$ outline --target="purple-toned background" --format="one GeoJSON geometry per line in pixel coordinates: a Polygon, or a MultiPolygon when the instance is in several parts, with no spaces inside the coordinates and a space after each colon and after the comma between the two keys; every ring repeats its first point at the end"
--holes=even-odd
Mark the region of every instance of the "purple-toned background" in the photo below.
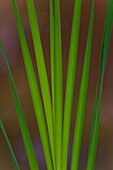
{"type": "MultiPolygon", "coordinates": [[[[38,128],[35,117],[34,111],[30,94],[26,75],[22,57],[20,45],[15,22],[11,0],[0,0],[0,36],[4,46],[8,59],[14,79],[17,90],[25,116],[32,138],[40,168],[41,169],[46,169],[45,164],[38,128]]],[[[101,114],[100,127],[98,145],[95,166],[95,170],[113,170],[113,101],[113,35],[113,30],[112,32],[111,41],[110,45],[106,71],[105,76],[103,87],[103,94],[101,114]]],[[[84,170],[86,166],[87,159],[89,138],[91,122],[97,78],[99,63],[101,45],[106,9],[107,0],[95,0],[95,7],[94,26],[92,48],[90,72],[87,101],[86,107],[84,127],[80,161],[80,165],[79,169],[84,170]]],[[[0,52],[0,116],[4,124],[7,133],[13,148],[19,164],[21,169],[24,170],[30,169],[29,168],[22,140],[13,99],[5,65],[1,51],[0,52]]],[[[68,164],[70,164],[71,155],[72,143],[74,128],[74,124],[76,116],[77,102],[83,62],[87,37],[88,25],[89,21],[91,4],[91,0],[83,0],[82,7],[81,21],[80,34],[78,56],[76,77],[75,82],[75,86],[73,106],[73,110],[70,136],[69,159],[68,164]]],[[[64,97],[65,95],[65,88],[68,57],[70,35],[72,18],[73,10],[74,0],[61,0],[62,43],[63,53],[63,81],[64,97]]],[[[44,51],[46,65],[49,83],[50,84],[51,75],[50,70],[50,62],[49,39],[49,0],[35,0],[35,4],[37,15],[41,36],[42,43],[44,51]]],[[[19,9],[27,40],[35,70],[38,84],[40,90],[39,80],[36,65],[34,52],[28,17],[27,11],[26,4],[25,0],[17,0],[19,9]]],[[[9,150],[6,142],[1,130],[0,131],[0,169],[5,170],[12,170],[14,169],[9,150]]]]}

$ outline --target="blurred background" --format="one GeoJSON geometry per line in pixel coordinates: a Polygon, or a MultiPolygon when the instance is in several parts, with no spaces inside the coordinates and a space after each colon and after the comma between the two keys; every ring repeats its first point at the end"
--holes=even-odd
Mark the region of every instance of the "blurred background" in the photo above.
{"type": "MultiPolygon", "coordinates": [[[[2,0],[4,1],[0,1],[0,37],[3,43],[12,73],[19,97],[30,132],[37,157],[40,169],[46,169],[44,157],[39,134],[38,128],[35,117],[34,110],[31,98],[27,79],[24,66],[20,45],[12,6],[11,1],[7,0],[2,0]]],[[[113,49],[113,29],[110,43],[109,52],[103,87],[103,93],[100,124],[99,135],[95,166],[94,170],[113,170],[113,49]]],[[[91,123],[94,101],[98,71],[102,38],[106,11],[107,0],[95,0],[95,7],[94,24],[92,46],[91,61],[90,70],[87,99],[85,115],[84,127],[81,152],[79,169],[82,170],[86,169],[86,167],[88,152],[89,139],[91,123]]],[[[0,117],[2,120],[4,125],[18,162],[21,170],[28,170],[29,167],[20,131],[17,117],[8,77],[4,60],[0,50],[0,117]]],[[[82,0],[82,9],[80,31],[79,45],[75,85],[73,105],[72,119],[70,137],[69,153],[68,170],[70,165],[72,144],[74,130],[74,126],[76,115],[77,104],[83,63],[88,30],[90,13],[91,5],[91,0],[82,0]]],[[[63,64],[63,99],[65,96],[65,89],[68,58],[69,46],[71,27],[73,12],[74,0],[61,0],[61,20],[63,64]]],[[[51,89],[50,55],[49,44],[49,0],[34,0],[35,4],[41,37],[44,53],[49,83],[51,89]]],[[[17,0],[19,10],[31,55],[37,79],[38,86],[40,87],[36,64],[34,51],[27,11],[26,2],[25,0],[17,0]]],[[[9,150],[1,129],[0,130],[0,170],[12,170],[14,169],[9,150]]]]}

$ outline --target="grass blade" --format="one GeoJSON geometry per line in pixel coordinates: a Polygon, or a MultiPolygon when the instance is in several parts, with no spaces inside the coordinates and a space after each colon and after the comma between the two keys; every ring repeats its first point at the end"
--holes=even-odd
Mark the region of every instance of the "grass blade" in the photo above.
{"type": "Polygon", "coordinates": [[[62,157],[62,169],[65,170],[67,169],[67,165],[68,149],[69,140],[70,126],[71,118],[72,108],[73,98],[74,88],[75,76],[76,68],[77,56],[78,48],[79,32],[80,24],[81,6],[81,0],[75,0],[74,10],[73,17],[72,27],[71,36],[70,47],[69,54],[68,69],[67,74],[66,91],[65,99],[64,116],[63,133],[62,157]]]}
{"type": "Polygon", "coordinates": [[[32,35],[34,46],[36,58],[38,70],[40,82],[42,94],[44,105],[46,117],[48,129],[50,141],[51,148],[53,160],[54,165],[55,163],[55,156],[54,136],[53,119],[52,107],[50,94],[48,81],[47,76],[46,68],[44,58],[42,47],[40,36],[37,20],[36,15],[35,9],[34,5],[33,0],[26,0],[27,4],[28,11],[30,23],[32,35]]]}
{"type": "MultiPolygon", "coordinates": [[[[13,7],[16,21],[19,37],[22,51],[23,55],[24,62],[28,79],[30,89],[33,103],[35,111],[37,121],[40,133],[42,143],[44,151],[44,153],[48,169],[53,169],[53,165],[52,161],[51,152],[50,148],[48,134],[45,119],[42,105],[38,88],[34,71],[30,55],[26,40],[25,36],[21,22],[21,21],[18,10],[15,0],[12,0],[13,7]]],[[[45,80],[42,81],[45,82],[45,80]]]]}
{"type": "MultiPolygon", "coordinates": [[[[55,93],[54,76],[55,76],[54,71],[55,67],[54,69],[54,20],[53,5],[53,0],[50,0],[50,5],[49,3],[50,11],[50,49],[51,63],[51,81],[52,95],[52,99],[53,113],[53,118],[54,132],[54,140],[55,138],[55,94],[53,93],[55,93]]],[[[56,170],[56,159],[55,161],[55,166],[54,166],[56,170]]],[[[54,143],[55,145],[55,140],[54,143]]]]}
{"type": "Polygon", "coordinates": [[[0,45],[5,61],[6,65],[9,78],[11,87],[14,100],[17,113],[19,123],[21,131],[23,138],[24,143],[27,155],[29,163],[31,169],[35,170],[39,169],[38,166],[34,151],[30,136],[26,122],[24,116],[20,103],[18,97],[15,86],[13,80],[10,69],[8,63],[6,55],[1,41],[0,39],[0,45]]]}
{"type": "Polygon", "coordinates": [[[88,36],[87,40],[85,56],[83,69],[81,82],[79,95],[77,111],[76,120],[75,124],[74,137],[73,146],[72,155],[71,170],[76,169],[76,170],[78,169],[79,161],[80,152],[82,136],[83,129],[84,117],[85,107],[87,94],[87,90],[89,74],[90,61],[91,49],[92,38],[93,24],[94,8],[94,0],[92,0],[92,4],[90,20],[89,27],[88,36]]]}
{"type": "Polygon", "coordinates": [[[110,40],[112,28],[113,18],[113,2],[112,0],[108,0],[107,11],[105,25],[104,33],[103,38],[102,50],[103,56],[103,65],[101,81],[100,88],[98,104],[97,113],[95,117],[94,125],[93,126],[93,130],[90,132],[92,133],[91,136],[89,150],[87,166],[87,170],[94,169],[94,165],[96,153],[97,144],[99,129],[100,115],[101,107],[102,93],[102,89],[104,76],[105,70],[107,59],[109,47],[110,40]]]}
{"type": "Polygon", "coordinates": [[[60,16],[60,7],[59,0],[55,0],[54,2],[55,12],[55,23],[54,28],[55,42],[54,40],[55,58],[54,62],[55,64],[55,96],[55,137],[56,147],[55,145],[56,153],[56,165],[58,170],[61,170],[61,163],[62,145],[62,128],[63,110],[63,97],[62,80],[62,56],[61,39],[61,33],[60,16]]]}
{"type": "Polygon", "coordinates": [[[15,170],[20,170],[19,166],[16,159],[13,151],[8,138],[4,127],[2,122],[0,118],[0,126],[4,135],[8,145],[10,152],[13,163],[13,164],[15,168],[15,170]]]}
{"type": "Polygon", "coordinates": [[[53,111],[53,115],[54,127],[55,125],[55,99],[54,90],[55,92],[54,85],[55,87],[54,82],[54,20],[53,5],[53,0],[50,0],[50,49],[51,63],[51,80],[52,94],[52,99],[53,111]]]}

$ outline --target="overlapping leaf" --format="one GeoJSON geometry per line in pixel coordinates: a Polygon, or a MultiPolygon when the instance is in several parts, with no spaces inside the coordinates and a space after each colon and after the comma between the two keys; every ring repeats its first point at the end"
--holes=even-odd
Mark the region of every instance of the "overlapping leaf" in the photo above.
{"type": "Polygon", "coordinates": [[[21,22],[21,21],[18,10],[17,5],[15,0],[12,0],[13,7],[15,16],[16,23],[17,25],[18,33],[20,41],[23,57],[26,70],[28,80],[31,94],[34,107],[37,121],[40,133],[42,143],[44,151],[46,162],[48,167],[51,169],[53,168],[53,165],[52,160],[50,147],[48,135],[45,119],[42,105],[40,97],[39,90],[37,84],[35,75],[31,59],[29,51],[26,40],[25,36],[21,22]]]}
{"type": "Polygon", "coordinates": [[[35,9],[34,5],[33,0],[26,0],[27,4],[29,18],[31,29],[33,41],[34,47],[36,58],[36,59],[38,70],[40,82],[42,94],[44,105],[44,106],[46,117],[48,129],[50,142],[52,154],[53,160],[54,166],[55,164],[55,154],[54,137],[53,119],[52,109],[50,93],[49,88],[46,69],[44,58],[42,46],[40,36],[37,20],[36,15],[35,9]]]}

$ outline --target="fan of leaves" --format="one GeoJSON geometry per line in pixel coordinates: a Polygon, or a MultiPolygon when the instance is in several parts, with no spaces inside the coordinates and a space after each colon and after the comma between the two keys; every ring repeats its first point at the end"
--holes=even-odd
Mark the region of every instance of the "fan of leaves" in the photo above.
{"type": "MultiPolygon", "coordinates": [[[[17,7],[16,0],[12,0],[12,2],[19,38],[25,66],[27,76],[37,122],[39,130],[44,153],[47,166],[47,169],[52,170],[65,170],[67,169],[68,147],[69,143],[70,125],[71,119],[73,98],[75,77],[76,69],[78,46],[80,24],[81,8],[82,0],[76,0],[74,6],[72,27],[71,34],[69,53],[67,76],[66,87],[65,99],[64,112],[64,118],[63,115],[63,95],[62,72],[62,57],[61,34],[60,11],[60,4],[59,0],[54,0],[54,10],[53,9],[53,1],[50,0],[50,44],[51,66],[51,76],[52,98],[51,102],[50,92],[47,75],[42,46],[38,24],[34,5],[33,0],[26,0],[28,12],[32,35],[36,59],[42,95],[43,100],[44,104],[44,110],[43,109],[38,87],[34,70],[31,59],[26,39],[17,7]],[[46,120],[45,122],[44,111],[45,109],[46,120]],[[47,120],[47,126],[45,125],[47,120]]],[[[98,137],[101,106],[102,94],[102,89],[104,76],[108,53],[111,34],[113,18],[113,0],[108,0],[106,17],[103,36],[100,61],[98,77],[95,98],[91,129],[89,145],[89,149],[87,165],[87,170],[94,169],[94,164],[95,160],[98,137]],[[99,90],[99,98],[96,97],[99,90]],[[101,82],[99,88],[99,81],[101,82]],[[102,75],[100,76],[101,71],[102,75]]],[[[78,102],[75,126],[73,142],[72,156],[71,165],[71,170],[78,169],[82,136],[83,132],[84,115],[86,102],[88,84],[90,61],[91,52],[92,36],[93,29],[94,7],[94,0],[92,0],[92,4],[91,11],[88,34],[82,74],[78,102]]],[[[35,170],[40,169],[39,168],[26,122],[13,80],[10,69],[4,49],[0,39],[0,45],[5,61],[10,82],[20,127],[29,163],[31,169],[35,170]]],[[[1,120],[0,121],[0,126],[8,144],[15,169],[19,169],[19,167],[15,157],[1,120]]]]}

